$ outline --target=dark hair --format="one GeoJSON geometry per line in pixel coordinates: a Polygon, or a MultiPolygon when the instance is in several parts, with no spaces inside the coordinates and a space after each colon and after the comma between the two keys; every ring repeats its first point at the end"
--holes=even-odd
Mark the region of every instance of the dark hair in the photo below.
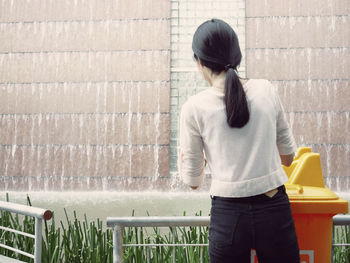
{"type": "Polygon", "coordinates": [[[215,73],[219,73],[225,70],[226,72],[224,101],[226,106],[227,122],[230,127],[240,128],[246,125],[249,120],[249,110],[245,92],[241,83],[237,72],[237,68],[241,62],[242,56],[237,36],[233,29],[224,21],[217,19],[212,19],[205,22],[198,27],[193,37],[192,47],[195,59],[200,61],[203,65],[209,68],[215,73]]]}

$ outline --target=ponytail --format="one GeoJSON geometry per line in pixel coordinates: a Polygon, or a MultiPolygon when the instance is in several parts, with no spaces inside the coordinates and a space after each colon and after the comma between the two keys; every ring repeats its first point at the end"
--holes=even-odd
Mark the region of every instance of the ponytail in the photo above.
{"type": "Polygon", "coordinates": [[[233,128],[242,128],[249,122],[249,110],[246,95],[242,85],[236,72],[236,69],[240,64],[242,57],[241,51],[239,45],[238,37],[230,25],[223,21],[218,19],[212,19],[205,22],[198,27],[193,37],[192,48],[196,61],[200,60],[202,64],[212,70],[214,73],[219,74],[223,71],[226,71],[224,104],[225,103],[226,108],[227,120],[228,125],[233,128]]]}
{"type": "Polygon", "coordinates": [[[230,127],[235,128],[242,128],[248,123],[249,119],[249,110],[245,92],[242,84],[235,70],[231,67],[229,67],[226,72],[225,87],[225,93],[224,100],[226,107],[227,122],[230,127]]]}

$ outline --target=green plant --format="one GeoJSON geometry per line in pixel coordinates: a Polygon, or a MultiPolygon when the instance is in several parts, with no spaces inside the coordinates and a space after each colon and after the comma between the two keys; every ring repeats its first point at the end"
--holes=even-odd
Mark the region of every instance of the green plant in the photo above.
{"type": "MultiPolygon", "coordinates": [[[[344,244],[350,244],[350,226],[340,226],[342,227],[337,226],[339,227],[334,227],[333,232],[334,232],[333,239],[333,243],[344,244]]],[[[350,247],[348,246],[335,246],[333,250],[333,263],[350,263],[350,247]]]]}
{"type": "MultiPolygon", "coordinates": [[[[56,224],[54,213],[51,221],[48,222],[44,221],[44,227],[42,247],[42,263],[59,263],[63,262],[76,263],[98,263],[102,262],[113,263],[113,234],[112,229],[103,229],[103,222],[99,219],[89,223],[85,214],[83,221],[78,220],[76,212],[73,213],[73,220],[70,219],[65,209],[66,225],[61,221],[58,227],[56,224]]],[[[192,244],[199,243],[203,244],[208,242],[208,228],[203,227],[177,228],[168,228],[168,230],[163,230],[157,227],[150,228],[136,227],[129,227],[123,229],[123,240],[124,244],[163,244],[166,246],[150,246],[124,247],[124,254],[125,263],[137,262],[147,262],[147,256],[149,256],[149,262],[157,262],[161,263],[172,262],[173,254],[173,247],[165,245],[170,244],[192,244]]],[[[22,222],[19,215],[14,216],[8,212],[1,211],[0,225],[27,232],[33,234],[35,227],[35,219],[31,217],[24,217],[22,222]]],[[[29,253],[34,253],[34,240],[27,237],[0,230],[0,238],[5,241],[8,245],[16,247],[29,253]]],[[[200,251],[199,247],[184,247],[180,246],[175,248],[175,261],[183,263],[185,258],[189,262],[194,263],[199,262],[200,251]]],[[[33,262],[33,260],[22,255],[17,254],[4,248],[0,248],[0,254],[15,258],[27,262],[33,262]]],[[[207,248],[205,247],[202,252],[203,256],[203,262],[208,262],[207,255],[207,248]]],[[[30,198],[27,196],[27,204],[31,205],[30,198]]]]}
{"type": "MultiPolygon", "coordinates": [[[[73,213],[73,219],[70,219],[65,209],[66,225],[61,221],[59,225],[56,224],[54,215],[51,221],[44,222],[44,227],[42,249],[42,263],[59,263],[63,262],[76,263],[113,263],[113,234],[112,229],[103,229],[103,223],[99,218],[96,221],[88,222],[86,215],[81,222],[77,217],[76,212],[73,213]]],[[[162,263],[173,262],[173,256],[176,263],[199,263],[202,255],[202,262],[209,262],[207,246],[199,247],[194,244],[208,244],[208,227],[179,227],[159,228],[129,227],[123,229],[123,240],[124,244],[141,244],[141,246],[126,246],[123,250],[125,263],[142,263],[146,262],[155,263],[162,263]],[[174,248],[171,244],[193,244],[193,246],[183,246],[179,245],[174,248]],[[150,246],[150,244],[163,244],[166,246],[150,246]]],[[[33,234],[35,227],[35,221],[32,217],[13,215],[8,212],[0,211],[0,225],[33,234]]],[[[31,238],[0,230],[0,238],[1,242],[20,249],[33,254],[34,246],[34,240],[31,238]]],[[[334,243],[350,243],[350,226],[334,227],[334,243]]],[[[333,263],[350,263],[350,247],[334,247],[333,263]]],[[[33,262],[33,260],[22,255],[19,255],[7,249],[0,248],[0,254],[15,258],[27,262],[33,262]]],[[[27,204],[31,205],[30,198],[27,196],[27,204]]],[[[9,202],[8,194],[6,198],[9,202]]],[[[199,212],[198,216],[203,215],[199,212]]],[[[132,216],[135,215],[133,211],[132,216]]]]}
{"type": "MultiPolygon", "coordinates": [[[[124,239],[124,244],[141,244],[141,246],[133,247],[124,247],[124,255],[125,263],[140,262],[164,263],[173,262],[173,257],[175,257],[175,262],[182,263],[187,262],[194,263],[201,262],[200,259],[201,255],[204,262],[209,262],[207,246],[201,247],[194,244],[208,244],[208,227],[169,227],[165,229],[157,227],[148,228],[138,227],[134,227],[132,228],[125,228],[123,233],[124,239]],[[173,247],[172,244],[190,244],[195,246],[179,246],[173,247]],[[157,245],[164,244],[164,246],[147,246],[147,244],[155,244],[157,245]]],[[[201,215],[201,211],[200,213],[196,215],[201,215]]]]}

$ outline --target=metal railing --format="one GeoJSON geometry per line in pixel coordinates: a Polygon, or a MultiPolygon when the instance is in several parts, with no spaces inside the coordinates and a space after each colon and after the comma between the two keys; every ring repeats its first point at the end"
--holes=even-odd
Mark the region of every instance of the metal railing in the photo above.
{"type": "MultiPolygon", "coordinates": [[[[201,226],[209,226],[210,216],[180,216],[178,217],[118,217],[114,218],[110,217],[107,218],[107,227],[114,228],[113,235],[113,263],[124,263],[123,252],[123,247],[129,246],[131,245],[123,245],[123,228],[126,227],[178,227],[201,226]]],[[[136,244],[139,246],[169,246],[173,247],[173,262],[175,262],[175,246],[191,246],[195,245],[201,247],[209,245],[207,244],[136,244]]],[[[173,238],[174,241],[174,232],[172,232],[173,238]]]]}
{"type": "MultiPolygon", "coordinates": [[[[337,215],[333,217],[333,226],[350,226],[350,215],[337,215]]],[[[332,246],[332,263],[333,261],[333,257],[334,247],[342,247],[349,246],[350,248],[350,243],[333,243],[332,246]]],[[[333,234],[334,236],[334,231],[333,234]]]]}
{"type": "MultiPolygon", "coordinates": [[[[210,222],[210,216],[181,216],[177,217],[176,216],[172,217],[107,217],[107,227],[113,228],[113,263],[124,263],[123,251],[123,247],[138,246],[148,246],[146,247],[164,246],[173,247],[173,262],[175,262],[175,246],[181,246],[185,247],[188,246],[200,246],[198,247],[208,246],[208,244],[123,244],[123,231],[124,227],[178,227],[201,226],[209,226],[210,222]]],[[[333,225],[341,226],[342,225],[350,225],[350,215],[337,215],[333,217],[333,225]]],[[[350,246],[350,244],[333,244],[332,251],[334,246],[350,246]]],[[[174,237],[174,233],[172,232],[172,233],[174,237]]],[[[147,253],[148,257],[150,255],[147,253]]]]}
{"type": "Polygon", "coordinates": [[[13,203],[8,202],[0,201],[0,210],[8,211],[9,212],[28,216],[35,217],[35,235],[29,233],[16,230],[6,227],[0,225],[0,230],[2,230],[29,237],[34,239],[35,245],[34,250],[34,254],[28,253],[17,248],[10,247],[5,244],[0,243],[0,247],[10,250],[28,257],[34,259],[34,263],[41,263],[42,245],[42,219],[50,220],[52,216],[52,212],[49,210],[13,203]]]}

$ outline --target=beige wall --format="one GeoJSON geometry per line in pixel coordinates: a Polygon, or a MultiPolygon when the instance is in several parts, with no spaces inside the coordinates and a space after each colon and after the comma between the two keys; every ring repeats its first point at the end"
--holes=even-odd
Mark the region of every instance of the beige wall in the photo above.
{"type": "Polygon", "coordinates": [[[350,122],[349,118],[350,106],[350,87],[349,83],[350,71],[350,2],[346,0],[297,0],[293,1],[285,0],[271,0],[267,1],[255,0],[246,0],[246,36],[247,58],[247,77],[252,78],[268,78],[277,85],[298,145],[310,145],[313,151],[320,152],[324,176],[326,176],[328,185],[337,190],[348,190],[350,185],[350,122]]]}
{"type": "MultiPolygon", "coordinates": [[[[28,0],[3,1],[0,7],[0,190],[38,190],[109,189],[113,190],[130,189],[157,188],[169,183],[169,130],[170,64],[170,0],[137,0],[133,1],[91,0],[62,1],[28,0]]],[[[350,9],[348,0],[268,0],[246,0],[246,70],[248,78],[267,78],[277,85],[298,144],[312,146],[313,151],[321,153],[324,174],[331,188],[347,189],[350,183],[350,134],[349,107],[350,89],[349,85],[350,53],[350,9]],[[347,178],[344,182],[338,178],[347,178]]]]}
{"type": "Polygon", "coordinates": [[[0,190],[39,190],[106,189],[119,190],[123,188],[135,189],[163,183],[161,178],[169,175],[169,114],[170,70],[170,0],[127,1],[97,0],[74,1],[16,0],[17,1],[0,1],[0,190]],[[133,180],[120,180],[126,176],[140,177],[141,182],[137,186],[133,180]]]}

